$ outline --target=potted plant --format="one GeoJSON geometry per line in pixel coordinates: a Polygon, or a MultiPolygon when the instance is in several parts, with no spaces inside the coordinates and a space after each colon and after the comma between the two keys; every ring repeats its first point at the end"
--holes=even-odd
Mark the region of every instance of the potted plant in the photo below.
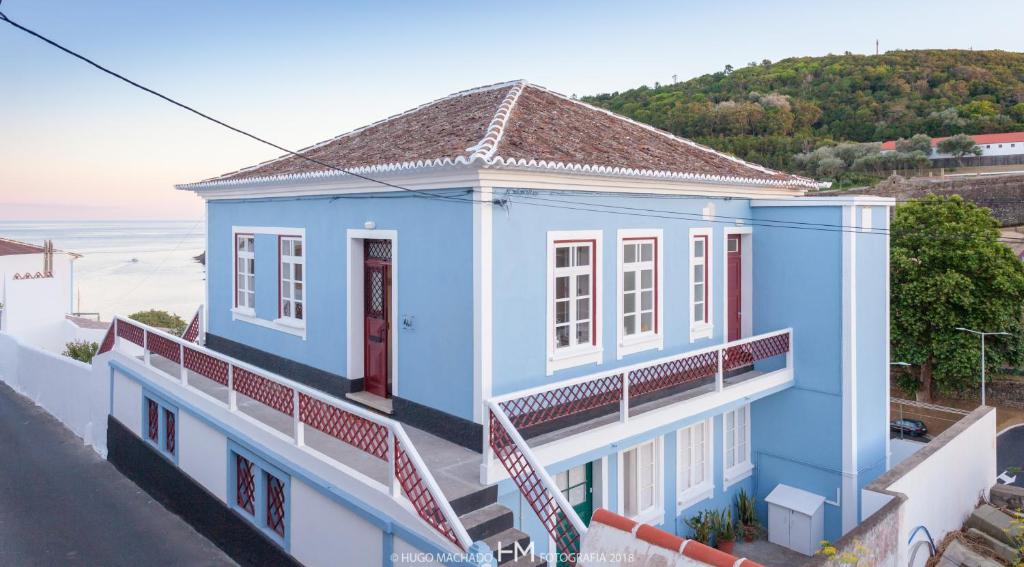
{"type": "Polygon", "coordinates": [[[701,511],[695,515],[685,520],[686,525],[693,531],[692,539],[706,545],[710,544],[711,537],[712,533],[711,516],[710,512],[701,511]]]}
{"type": "Polygon", "coordinates": [[[732,509],[727,509],[716,514],[715,537],[716,547],[726,553],[732,554],[734,548],[736,537],[736,532],[733,520],[732,509]]]}
{"type": "Polygon", "coordinates": [[[759,538],[761,534],[761,527],[755,511],[755,499],[741,488],[737,494],[736,501],[738,528],[739,535],[747,542],[751,542],[759,538]]]}

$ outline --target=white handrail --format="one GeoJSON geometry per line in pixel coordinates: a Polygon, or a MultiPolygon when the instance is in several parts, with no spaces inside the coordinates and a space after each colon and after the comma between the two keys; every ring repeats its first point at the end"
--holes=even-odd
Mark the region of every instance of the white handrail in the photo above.
{"type": "Polygon", "coordinates": [[[550,492],[561,511],[570,521],[581,536],[586,533],[587,528],[542,465],[537,461],[529,447],[504,412],[495,401],[489,400],[487,404],[490,410],[498,420],[521,453],[538,476],[545,488],[550,492]]]}
{"type": "Polygon", "coordinates": [[[763,339],[792,332],[791,328],[779,330],[757,335],[681,353],[610,369],[582,376],[524,389],[501,395],[491,397],[488,401],[503,402],[510,400],[555,390],[566,387],[602,379],[621,374],[623,375],[623,381],[627,380],[630,372],[639,369],[715,351],[724,350],[763,339]]]}
{"type": "MultiPolygon", "coordinates": [[[[455,535],[464,550],[468,550],[473,542],[461,521],[453,509],[400,423],[339,399],[330,396],[302,384],[195,343],[191,343],[179,337],[137,321],[115,316],[112,325],[116,325],[119,320],[171,341],[181,346],[217,359],[227,364],[229,374],[236,367],[252,372],[262,377],[290,388],[294,392],[293,404],[297,404],[298,394],[300,393],[382,426],[392,433],[402,444],[405,451],[455,535]]],[[[230,412],[240,414],[251,419],[255,419],[236,409],[230,402],[225,405],[230,412]]],[[[389,443],[388,448],[389,455],[396,451],[394,443],[389,443]]],[[[300,436],[293,438],[299,446],[303,445],[300,436]]],[[[392,484],[395,480],[395,468],[391,467],[392,484]]],[[[180,385],[190,389],[196,389],[192,386],[175,381],[180,385]]],[[[150,351],[144,346],[140,346],[147,355],[150,351]]],[[[293,417],[299,419],[297,408],[293,417]]],[[[179,363],[184,368],[183,355],[179,363]]],[[[115,339],[114,351],[119,347],[115,339]]]]}

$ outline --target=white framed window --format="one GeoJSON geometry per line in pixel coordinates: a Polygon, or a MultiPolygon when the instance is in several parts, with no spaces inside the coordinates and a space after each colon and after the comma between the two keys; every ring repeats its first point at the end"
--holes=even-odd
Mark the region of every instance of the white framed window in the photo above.
{"type": "Polygon", "coordinates": [[[711,229],[704,228],[700,229],[696,228],[690,230],[689,239],[689,269],[690,341],[711,337],[713,332],[713,319],[712,308],[713,302],[712,261],[712,246],[711,229]]]}
{"type": "Polygon", "coordinates": [[[589,363],[601,362],[600,317],[599,308],[601,287],[598,266],[601,250],[601,231],[554,231],[548,233],[548,292],[547,371],[549,375],[558,370],[589,363]]]}
{"type": "Polygon", "coordinates": [[[749,475],[753,468],[750,457],[750,405],[746,404],[723,414],[723,452],[723,473],[725,488],[749,475]]]}
{"type": "Polygon", "coordinates": [[[624,515],[640,522],[658,524],[664,522],[664,513],[662,493],[662,448],[660,437],[638,445],[622,453],[620,479],[622,491],[621,505],[624,515]]]}
{"type": "Polygon", "coordinates": [[[677,487],[678,493],[677,510],[681,511],[702,499],[712,497],[714,490],[712,473],[713,469],[712,450],[712,419],[706,419],[679,430],[677,433],[678,465],[677,487]]]}
{"type": "Polygon", "coordinates": [[[235,233],[235,301],[234,305],[237,310],[247,313],[254,313],[255,307],[255,235],[246,233],[235,233]]]}
{"type": "Polygon", "coordinates": [[[305,304],[305,254],[304,239],[300,236],[283,236],[279,237],[280,280],[279,307],[279,318],[282,322],[299,325],[303,325],[306,317],[305,304]]]}
{"type": "Polygon", "coordinates": [[[634,229],[618,230],[618,294],[617,357],[654,348],[663,349],[662,318],[663,301],[662,292],[662,230],[634,229]]]}

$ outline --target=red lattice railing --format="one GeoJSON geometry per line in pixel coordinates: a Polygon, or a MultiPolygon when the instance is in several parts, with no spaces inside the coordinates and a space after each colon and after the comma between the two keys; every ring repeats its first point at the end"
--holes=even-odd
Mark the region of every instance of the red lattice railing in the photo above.
{"type": "Polygon", "coordinates": [[[444,537],[456,545],[462,547],[453,527],[448,521],[444,512],[422,476],[396,435],[394,447],[395,454],[394,465],[394,474],[403,491],[420,517],[444,537]]]}
{"type": "Polygon", "coordinates": [[[726,371],[748,366],[758,361],[787,353],[790,349],[790,333],[786,333],[770,336],[726,348],[724,353],[723,366],[726,371]]]}
{"type": "Polygon", "coordinates": [[[620,373],[588,381],[574,384],[512,399],[501,403],[502,408],[514,426],[520,429],[552,421],[567,416],[616,404],[622,399],[622,374],[620,373]]]}
{"type": "Polygon", "coordinates": [[[144,340],[145,332],[143,328],[134,324],[130,323],[120,319],[117,321],[116,328],[118,337],[125,339],[141,347],[144,347],[144,340]]]}
{"type": "MultiPolygon", "coordinates": [[[[574,565],[580,549],[581,535],[567,514],[562,512],[553,492],[544,482],[540,474],[530,463],[526,456],[495,414],[493,408],[489,413],[489,443],[495,457],[503,466],[541,522],[550,536],[555,542],[558,551],[562,557],[567,557],[569,565],[574,565]]],[[[576,514],[570,508],[569,513],[576,514]]]]}
{"type": "Polygon", "coordinates": [[[631,399],[635,397],[682,385],[715,376],[718,368],[718,351],[708,351],[629,371],[629,394],[631,399]]]}
{"type": "Polygon", "coordinates": [[[188,370],[203,376],[213,381],[226,386],[228,383],[228,372],[229,364],[219,359],[189,347],[184,347],[184,366],[188,370]]]}
{"type": "Polygon", "coordinates": [[[271,380],[254,372],[234,366],[233,373],[233,382],[234,390],[269,407],[289,416],[293,415],[293,392],[292,388],[271,380]]]}
{"type": "Polygon", "coordinates": [[[113,348],[115,339],[115,324],[116,323],[112,322],[106,333],[102,342],[99,349],[98,354],[102,354],[109,351],[113,348]]]}
{"type": "Polygon", "coordinates": [[[180,348],[178,343],[155,333],[146,333],[146,338],[148,349],[151,353],[156,354],[174,362],[180,364],[180,348]]]}
{"type": "Polygon", "coordinates": [[[349,412],[300,392],[299,397],[299,415],[301,422],[382,460],[388,460],[388,431],[385,426],[349,412]]]}
{"type": "Polygon", "coordinates": [[[188,326],[182,336],[183,339],[191,343],[197,343],[200,335],[201,315],[202,308],[200,307],[196,312],[193,318],[188,326]]]}

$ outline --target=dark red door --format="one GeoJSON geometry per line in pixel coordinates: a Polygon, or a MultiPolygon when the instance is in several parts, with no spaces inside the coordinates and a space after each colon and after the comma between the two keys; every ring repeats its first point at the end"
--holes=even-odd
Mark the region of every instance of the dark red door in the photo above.
{"type": "Polygon", "coordinates": [[[727,341],[733,341],[741,338],[742,315],[741,311],[742,301],[742,291],[741,287],[742,277],[742,260],[741,237],[737,235],[729,235],[727,241],[727,341]]]}
{"type": "Polygon", "coordinates": [[[365,277],[364,288],[364,388],[366,392],[385,397],[390,394],[388,381],[389,357],[391,264],[389,260],[367,257],[364,262],[364,273],[365,277]]]}

